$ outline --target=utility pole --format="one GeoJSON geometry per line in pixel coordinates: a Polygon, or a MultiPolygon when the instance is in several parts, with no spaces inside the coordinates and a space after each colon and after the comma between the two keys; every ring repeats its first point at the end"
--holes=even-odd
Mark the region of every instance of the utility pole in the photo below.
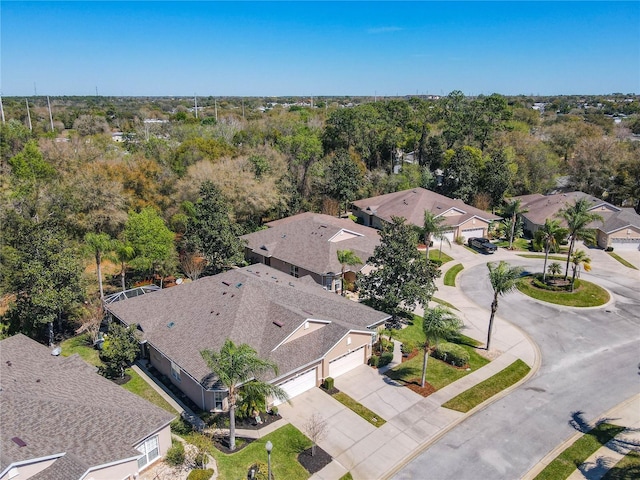
{"type": "Polygon", "coordinates": [[[30,113],[28,101],[29,100],[25,98],[26,105],[28,116],[28,123],[30,131],[32,131],[32,125],[30,113]]]}
{"type": "Polygon", "coordinates": [[[242,98],[242,116],[244,122],[245,119],[245,113],[244,98],[242,98]]]}
{"type": "Polygon", "coordinates": [[[198,113],[197,98],[196,94],[194,94],[194,98],[195,114],[196,120],[198,117],[198,113]]]}
{"type": "Polygon", "coordinates": [[[2,98],[0,95],[0,108],[1,118],[3,125],[5,122],[5,118],[3,106],[2,102],[2,98]]]}
{"type": "Polygon", "coordinates": [[[47,94],[47,100],[49,112],[51,129],[52,133],[54,130],[54,126],[52,117],[52,113],[49,96],[47,94]]]}
{"type": "Polygon", "coordinates": [[[99,95],[98,92],[98,88],[96,85],[95,89],[96,93],[96,97],[100,96],[99,95]]]}
{"type": "Polygon", "coordinates": [[[217,100],[218,99],[214,98],[214,106],[215,116],[216,124],[218,121],[218,115],[217,104],[217,100]]]}
{"type": "Polygon", "coordinates": [[[36,83],[34,80],[34,96],[38,97],[37,96],[37,92],[36,83]]]}

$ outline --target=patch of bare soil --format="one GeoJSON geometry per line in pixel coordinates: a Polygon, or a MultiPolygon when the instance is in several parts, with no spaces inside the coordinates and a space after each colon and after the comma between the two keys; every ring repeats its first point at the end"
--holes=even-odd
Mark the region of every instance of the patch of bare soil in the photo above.
{"type": "Polygon", "coordinates": [[[421,386],[421,379],[417,378],[412,378],[409,382],[405,383],[405,386],[415,392],[424,397],[428,396],[435,392],[436,390],[432,385],[426,382],[424,387],[421,386]]]}
{"type": "Polygon", "coordinates": [[[499,357],[503,352],[499,350],[493,350],[487,351],[486,349],[482,348],[477,348],[476,351],[479,355],[491,361],[492,361],[499,357]]]}
{"type": "Polygon", "coordinates": [[[311,474],[318,472],[332,461],[332,457],[320,447],[316,445],[315,451],[315,455],[311,456],[312,449],[310,448],[305,450],[298,455],[297,459],[300,464],[311,474]]]}

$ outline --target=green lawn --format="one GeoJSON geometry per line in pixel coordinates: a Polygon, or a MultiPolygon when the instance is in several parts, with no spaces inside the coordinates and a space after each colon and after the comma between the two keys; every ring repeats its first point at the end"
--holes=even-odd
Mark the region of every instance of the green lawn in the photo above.
{"type": "MultiPolygon", "coordinates": [[[[544,254],[517,254],[517,256],[525,258],[529,258],[540,259],[544,260],[545,257],[544,254]]],[[[548,260],[561,261],[566,261],[567,257],[566,256],[554,255],[549,255],[548,260]]]]}
{"type": "Polygon", "coordinates": [[[617,254],[613,252],[607,252],[609,255],[627,267],[633,269],[638,270],[638,268],[633,265],[623,258],[621,257],[617,254]]]}
{"type": "MultiPolygon", "coordinates": [[[[526,251],[530,251],[530,240],[522,238],[518,238],[513,240],[512,246],[515,250],[526,251]]],[[[508,239],[504,240],[493,241],[491,242],[495,244],[500,247],[508,248],[509,244],[508,239]]]]}
{"type": "Polygon", "coordinates": [[[593,283],[582,280],[576,280],[576,288],[573,293],[564,291],[552,291],[539,288],[532,285],[533,276],[523,277],[516,287],[523,293],[533,298],[551,303],[575,307],[589,307],[602,305],[609,301],[610,296],[606,290],[593,283]]]}
{"type": "MultiPolygon", "coordinates": [[[[89,344],[89,334],[83,334],[64,341],[61,345],[63,356],[69,356],[76,353],[84,360],[88,363],[97,367],[102,365],[98,351],[89,344]]],[[[133,393],[166,410],[177,415],[177,412],[141,377],[133,370],[129,368],[125,373],[131,377],[131,380],[122,386],[133,393]]]]}
{"type": "MultiPolygon", "coordinates": [[[[267,454],[265,448],[266,442],[270,440],[273,445],[271,457],[272,470],[274,479],[304,479],[309,478],[309,474],[297,460],[297,455],[302,451],[311,446],[310,440],[291,424],[288,424],[253,442],[238,452],[228,455],[221,452],[212,445],[208,448],[209,453],[216,459],[219,471],[219,479],[235,480],[247,478],[248,469],[258,461],[267,463],[267,454]]],[[[186,436],[187,442],[191,436],[186,436]]]]}
{"type": "Polygon", "coordinates": [[[640,452],[630,451],[613,467],[602,477],[602,480],[632,480],[640,478],[640,452]]]}
{"type": "Polygon", "coordinates": [[[480,253],[476,250],[472,248],[465,244],[462,246],[465,248],[469,251],[475,254],[479,254],[480,253]]]}
{"type": "Polygon", "coordinates": [[[387,422],[384,419],[341,391],[331,396],[373,425],[379,428],[387,422]]]}
{"type": "Polygon", "coordinates": [[[353,478],[349,471],[346,474],[339,478],[341,479],[338,480],[353,480],[353,478]]]}
{"type": "Polygon", "coordinates": [[[438,249],[432,247],[429,251],[429,259],[432,260],[438,260],[442,262],[442,264],[444,264],[453,260],[453,258],[445,253],[446,252],[442,252],[438,249]]]}
{"type": "Polygon", "coordinates": [[[446,301],[439,298],[433,297],[432,296],[432,301],[437,303],[452,310],[459,310],[452,304],[446,301]]]}
{"type": "Polygon", "coordinates": [[[444,284],[447,286],[455,286],[455,281],[456,277],[459,273],[459,272],[463,270],[463,265],[459,263],[453,266],[445,273],[444,280],[444,284]]]}
{"type": "Polygon", "coordinates": [[[506,368],[489,378],[453,398],[442,405],[443,407],[448,408],[465,413],[494,395],[514,384],[526,376],[530,369],[522,360],[518,359],[506,368]]]}
{"type": "Polygon", "coordinates": [[[586,459],[618,434],[626,429],[616,425],[606,423],[602,423],[581,437],[557,457],[541,472],[535,478],[535,480],[564,480],[574,472],[586,459]]]}

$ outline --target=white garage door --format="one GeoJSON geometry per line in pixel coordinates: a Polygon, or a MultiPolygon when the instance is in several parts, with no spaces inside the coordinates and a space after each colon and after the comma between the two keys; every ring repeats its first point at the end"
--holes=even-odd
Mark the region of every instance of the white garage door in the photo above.
{"type": "Polygon", "coordinates": [[[474,229],[462,230],[462,237],[463,235],[465,241],[470,238],[477,237],[483,237],[484,233],[484,229],[482,228],[478,228],[474,229]]]}
{"type": "Polygon", "coordinates": [[[621,239],[613,238],[611,244],[614,249],[614,251],[617,250],[632,251],[636,251],[640,249],[640,239],[621,239]]]}
{"type": "MultiPolygon", "coordinates": [[[[316,385],[316,368],[315,368],[303,373],[298,376],[278,385],[286,391],[290,399],[315,387],[316,385]]],[[[274,405],[278,405],[284,402],[275,399],[274,405]]]]}
{"type": "MultiPolygon", "coordinates": [[[[454,231],[449,231],[444,233],[444,237],[448,239],[450,243],[451,242],[454,242],[455,238],[454,237],[454,231]]],[[[436,245],[436,242],[439,246],[439,240],[434,240],[434,245],[436,245]]]]}
{"type": "Polygon", "coordinates": [[[364,345],[356,350],[331,361],[329,367],[329,376],[335,378],[346,373],[351,370],[359,366],[364,364],[364,345]]]}

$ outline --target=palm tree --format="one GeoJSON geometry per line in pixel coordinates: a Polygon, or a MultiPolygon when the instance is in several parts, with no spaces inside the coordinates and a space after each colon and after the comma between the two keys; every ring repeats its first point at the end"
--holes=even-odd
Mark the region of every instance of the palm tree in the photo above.
{"type": "Polygon", "coordinates": [[[494,297],[491,306],[491,314],[489,322],[486,350],[489,350],[495,314],[498,308],[498,296],[503,295],[515,289],[519,278],[523,270],[521,267],[513,267],[508,263],[501,260],[498,264],[491,262],[487,263],[491,285],[494,292],[494,297]]]}
{"type": "Polygon", "coordinates": [[[547,268],[548,272],[552,275],[558,275],[562,272],[562,267],[560,263],[556,262],[552,262],[547,268]]]}
{"type": "Polygon", "coordinates": [[[426,337],[424,345],[424,356],[421,382],[421,386],[424,387],[426,379],[426,375],[427,363],[430,347],[435,346],[441,341],[450,339],[458,335],[464,327],[463,322],[449,310],[441,307],[437,307],[434,309],[426,310],[423,321],[423,331],[426,337]]]}
{"type": "Polygon", "coordinates": [[[596,221],[603,222],[603,218],[598,214],[593,212],[589,212],[590,204],[586,198],[582,198],[577,200],[572,204],[560,210],[557,215],[562,218],[567,222],[568,232],[571,239],[567,256],[564,279],[567,279],[569,266],[575,245],[576,239],[581,239],[591,243],[595,243],[595,234],[593,229],[587,226],[596,221]]]}
{"type": "Polygon", "coordinates": [[[517,221],[517,216],[529,211],[521,205],[521,200],[515,199],[516,200],[507,201],[502,213],[503,216],[510,219],[510,229],[508,237],[509,239],[509,250],[513,249],[513,243],[517,221]]]}
{"type": "Polygon", "coordinates": [[[448,242],[450,241],[443,235],[449,228],[443,224],[446,219],[444,216],[437,216],[433,213],[425,209],[424,214],[424,220],[422,228],[420,228],[420,233],[424,238],[426,249],[426,258],[429,259],[429,250],[432,237],[440,240],[444,239],[448,242]]]}
{"type": "Polygon", "coordinates": [[[105,253],[110,251],[113,247],[113,242],[110,236],[105,233],[95,233],[89,232],[84,237],[87,247],[95,257],[97,270],[100,298],[104,298],[103,284],[101,266],[102,255],[105,253]]]}
{"type": "Polygon", "coordinates": [[[566,236],[568,232],[566,228],[561,227],[559,220],[546,219],[543,227],[538,232],[539,237],[544,246],[545,257],[543,269],[543,282],[546,282],[546,277],[547,265],[549,253],[552,248],[555,250],[559,244],[566,236]]]}
{"type": "Polygon", "coordinates": [[[337,256],[338,260],[341,265],[341,280],[342,284],[341,291],[342,296],[346,295],[345,283],[344,279],[346,267],[347,265],[352,266],[365,263],[352,251],[354,250],[350,250],[337,250],[337,256]]]}
{"type": "Polygon", "coordinates": [[[126,290],[125,280],[127,263],[131,261],[135,256],[135,250],[128,242],[124,242],[116,239],[113,243],[113,250],[115,255],[115,259],[120,263],[121,267],[120,275],[121,279],[121,283],[122,291],[126,290]]]}
{"type": "Polygon", "coordinates": [[[583,250],[576,250],[573,254],[571,258],[572,267],[573,273],[571,283],[571,292],[575,291],[574,290],[574,283],[577,275],[579,277],[579,271],[582,266],[586,272],[591,270],[590,264],[591,260],[583,250]]]}
{"type": "Polygon", "coordinates": [[[228,390],[230,428],[229,437],[229,450],[235,450],[235,413],[237,401],[243,387],[249,388],[252,394],[259,392],[265,396],[271,396],[284,401],[288,401],[288,395],[282,388],[259,380],[259,376],[271,370],[277,376],[278,370],[276,364],[259,358],[256,351],[247,344],[235,345],[232,340],[226,339],[219,352],[208,350],[204,350],[200,352],[208,367],[219,380],[228,390]]]}

